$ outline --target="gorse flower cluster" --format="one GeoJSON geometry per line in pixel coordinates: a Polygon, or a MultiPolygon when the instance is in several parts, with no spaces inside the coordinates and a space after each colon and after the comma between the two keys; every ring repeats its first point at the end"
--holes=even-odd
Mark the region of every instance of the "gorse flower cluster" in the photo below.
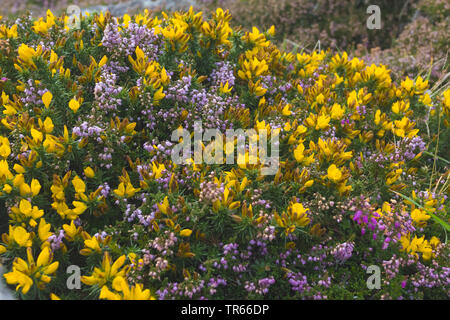
{"type": "MultiPolygon", "coordinates": [[[[439,138],[450,129],[450,90],[430,91],[428,81],[420,77],[393,82],[387,65],[369,65],[344,53],[318,52],[295,54],[281,51],[271,41],[276,29],[243,31],[231,29],[229,12],[218,8],[211,16],[191,10],[153,17],[149,12],[116,18],[106,13],[82,16],[79,29],[68,28],[68,17],[56,17],[48,10],[46,17],[34,21],[24,17],[13,22],[0,20],[0,219],[2,230],[0,253],[8,269],[3,278],[23,299],[302,299],[381,298],[385,299],[448,298],[450,277],[448,244],[448,162],[439,151],[439,138]],[[173,163],[171,156],[175,144],[170,135],[177,130],[196,132],[209,128],[265,130],[279,139],[279,167],[275,175],[261,175],[262,161],[253,161],[246,149],[245,160],[235,164],[173,163]],[[368,289],[366,269],[372,264],[381,267],[381,290],[368,289]],[[81,269],[81,290],[67,287],[68,268],[74,264],[81,269]]],[[[223,144],[226,152],[237,148],[237,141],[223,144]]]]}

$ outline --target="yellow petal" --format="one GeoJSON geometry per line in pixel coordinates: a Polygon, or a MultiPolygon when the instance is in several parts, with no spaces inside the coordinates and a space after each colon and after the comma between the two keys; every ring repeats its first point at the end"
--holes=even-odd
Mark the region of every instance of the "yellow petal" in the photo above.
{"type": "Polygon", "coordinates": [[[41,252],[38,257],[36,264],[39,268],[41,266],[45,266],[49,263],[50,259],[50,249],[47,247],[45,247],[41,252]]]}
{"type": "Polygon", "coordinates": [[[53,293],[50,294],[50,299],[53,300],[61,300],[61,298],[55,294],[53,293]]]}
{"type": "Polygon", "coordinates": [[[42,99],[43,102],[46,108],[48,108],[52,100],[53,96],[51,92],[49,91],[47,91],[47,92],[43,94],[42,99]]]}
{"type": "Polygon", "coordinates": [[[76,113],[80,106],[80,105],[78,101],[74,99],[72,99],[69,103],[69,108],[75,113],[76,113]]]}
{"type": "Polygon", "coordinates": [[[90,167],[86,167],[84,170],[84,172],[86,176],[86,177],[90,178],[94,178],[95,177],[95,173],[93,169],[90,167]]]}
{"type": "Polygon", "coordinates": [[[188,237],[192,234],[192,230],[188,229],[184,229],[180,231],[180,236],[184,237],[188,237]]]}
{"type": "Polygon", "coordinates": [[[122,255],[114,262],[111,268],[111,274],[112,276],[116,274],[119,268],[122,267],[125,262],[126,258],[126,256],[124,255],[122,255]]]}
{"type": "Polygon", "coordinates": [[[44,129],[45,133],[51,133],[53,131],[54,127],[54,125],[50,117],[46,117],[45,121],[44,122],[44,129]]]}
{"type": "Polygon", "coordinates": [[[41,187],[41,186],[38,180],[36,179],[32,179],[31,185],[30,188],[31,186],[31,191],[33,195],[34,196],[38,195],[40,191],[41,187]]]}

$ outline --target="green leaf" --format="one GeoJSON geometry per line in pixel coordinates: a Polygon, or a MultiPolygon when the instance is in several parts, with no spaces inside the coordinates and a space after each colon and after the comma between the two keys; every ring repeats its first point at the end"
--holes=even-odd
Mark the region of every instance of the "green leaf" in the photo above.
{"type": "Polygon", "coordinates": [[[424,151],[424,154],[426,154],[434,158],[435,157],[440,160],[446,163],[446,164],[450,164],[450,161],[447,160],[437,155],[435,155],[427,151],[424,151]]]}

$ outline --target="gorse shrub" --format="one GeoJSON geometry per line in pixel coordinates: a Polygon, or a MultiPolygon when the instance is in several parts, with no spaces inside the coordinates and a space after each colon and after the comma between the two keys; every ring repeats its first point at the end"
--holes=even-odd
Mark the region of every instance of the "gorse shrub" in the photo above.
{"type": "Polygon", "coordinates": [[[228,8],[233,16],[233,20],[236,25],[241,25],[245,28],[256,26],[267,29],[272,25],[277,26],[277,40],[281,41],[286,38],[297,43],[303,47],[312,49],[319,40],[324,47],[330,47],[348,50],[362,43],[369,48],[376,47],[387,48],[391,46],[393,41],[399,34],[414,12],[414,4],[419,1],[400,1],[380,0],[376,1],[354,0],[341,1],[333,0],[319,0],[315,1],[301,0],[204,0],[199,2],[210,8],[220,6],[228,8]],[[366,11],[369,5],[379,5],[382,16],[382,31],[366,29],[366,21],[369,16],[366,11]]]}
{"type": "MultiPolygon", "coordinates": [[[[449,275],[448,256],[448,157],[440,151],[450,126],[450,90],[430,91],[428,81],[420,76],[393,82],[387,65],[369,65],[345,53],[317,52],[296,54],[282,51],[272,42],[276,27],[246,31],[232,29],[230,12],[218,9],[209,16],[192,10],[154,17],[147,13],[116,18],[104,13],[82,17],[79,29],[67,27],[68,17],[55,17],[50,11],[40,20],[1,21],[0,30],[0,210],[3,232],[0,251],[6,267],[5,280],[23,299],[225,299],[449,298],[449,275]],[[173,132],[183,129],[195,135],[207,129],[252,129],[278,139],[279,159],[276,173],[262,176],[260,153],[253,157],[247,149],[243,162],[209,164],[188,159],[184,164],[172,162],[173,132]],[[366,269],[373,264],[381,269],[381,288],[373,291],[367,283],[366,269]],[[70,290],[66,284],[69,266],[81,268],[81,290],[70,290]]],[[[237,140],[222,144],[227,154],[236,149],[237,140]]],[[[220,141],[204,141],[201,151],[220,141]]]]}
{"type": "Polygon", "coordinates": [[[28,11],[35,16],[39,16],[44,15],[48,9],[52,10],[55,13],[61,13],[66,11],[69,5],[76,5],[82,8],[86,8],[90,6],[101,5],[113,5],[128,0],[2,0],[2,5],[0,8],[0,15],[6,16],[13,15],[18,15],[26,13],[28,11]]]}
{"type": "Polygon", "coordinates": [[[291,49],[303,49],[312,50],[320,45],[326,48],[330,47],[349,52],[353,52],[369,63],[388,64],[393,71],[391,75],[396,78],[414,75],[431,71],[431,82],[436,82],[448,72],[448,44],[449,2],[442,0],[389,1],[362,1],[356,0],[346,1],[322,0],[316,1],[294,0],[273,1],[251,0],[204,0],[199,2],[209,8],[220,6],[229,8],[235,25],[242,25],[246,30],[254,26],[268,28],[272,25],[277,25],[277,34],[274,40],[291,49]],[[380,6],[381,16],[381,30],[371,30],[365,27],[369,14],[365,11],[371,4],[380,6]]]}

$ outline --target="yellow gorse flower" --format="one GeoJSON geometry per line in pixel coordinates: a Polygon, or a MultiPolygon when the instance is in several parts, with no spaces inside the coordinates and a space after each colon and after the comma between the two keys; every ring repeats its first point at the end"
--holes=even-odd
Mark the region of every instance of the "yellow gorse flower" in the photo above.
{"type": "Polygon", "coordinates": [[[268,47],[270,43],[271,42],[267,41],[265,35],[261,33],[260,32],[257,27],[253,27],[251,32],[246,32],[244,36],[242,36],[242,40],[253,44],[257,47],[268,47]]]}
{"type": "Polygon", "coordinates": [[[129,198],[134,196],[136,192],[137,192],[141,189],[139,188],[134,188],[132,184],[129,182],[125,184],[126,183],[121,182],[118,187],[118,188],[114,190],[114,192],[117,196],[129,198]]]}
{"type": "Polygon", "coordinates": [[[66,224],[63,225],[63,229],[65,232],[65,237],[70,241],[76,240],[75,239],[76,237],[81,234],[82,230],[82,228],[80,227],[76,227],[73,220],[70,223],[70,225],[66,224]]]}
{"type": "Polygon", "coordinates": [[[420,129],[412,129],[415,127],[415,123],[411,121],[406,117],[404,117],[400,120],[398,120],[394,121],[394,126],[392,130],[394,133],[396,135],[403,138],[405,137],[412,138],[418,134],[419,130],[420,129]]]}
{"type": "Polygon", "coordinates": [[[209,21],[204,21],[201,23],[200,17],[194,17],[194,23],[201,24],[200,30],[205,37],[205,39],[202,39],[201,43],[204,47],[209,48],[211,44],[215,42],[217,46],[224,45],[229,46],[231,43],[229,39],[232,33],[232,30],[229,24],[231,17],[228,10],[224,11],[219,7],[214,14],[213,12],[213,19],[209,21]]]}
{"type": "Polygon", "coordinates": [[[81,254],[84,255],[89,255],[93,253],[94,252],[100,253],[102,252],[98,238],[94,236],[94,237],[84,240],[84,242],[85,248],[80,251],[81,254]]]}
{"type": "Polygon", "coordinates": [[[0,160],[0,181],[4,182],[8,179],[12,179],[13,177],[13,175],[9,169],[9,166],[7,161],[5,160],[0,160]]]}
{"type": "Polygon", "coordinates": [[[407,235],[403,235],[400,240],[402,247],[401,251],[403,251],[413,256],[418,259],[419,257],[418,253],[421,253],[423,260],[429,260],[435,257],[433,250],[438,246],[440,242],[438,238],[434,237],[429,241],[424,238],[424,236],[419,238],[415,235],[413,239],[411,239],[411,235],[409,234],[407,235]]]}
{"type": "Polygon", "coordinates": [[[80,107],[80,103],[77,100],[73,99],[69,102],[69,108],[75,113],[77,112],[80,107]]]}
{"type": "Polygon", "coordinates": [[[268,70],[268,66],[265,60],[257,60],[259,59],[255,57],[252,59],[242,61],[241,68],[238,72],[238,75],[241,79],[250,81],[260,76],[265,74],[268,70]]]}
{"type": "Polygon", "coordinates": [[[330,123],[331,117],[327,115],[323,114],[319,115],[312,113],[311,113],[308,118],[305,119],[305,125],[309,128],[313,128],[316,130],[326,130],[330,127],[330,123]]]}
{"type": "Polygon", "coordinates": [[[450,89],[448,89],[444,91],[442,96],[443,98],[442,104],[443,106],[443,113],[445,117],[444,122],[444,123],[448,128],[450,125],[450,89]]]}
{"type": "Polygon", "coordinates": [[[114,300],[155,300],[155,297],[151,295],[150,289],[143,289],[143,284],[137,284],[134,286],[130,287],[125,278],[121,276],[116,276],[112,282],[112,287],[115,292],[111,291],[108,286],[104,285],[101,290],[99,298],[101,299],[114,300]]]}
{"type": "Polygon", "coordinates": [[[77,176],[72,180],[73,187],[74,185],[75,192],[78,194],[82,194],[86,192],[86,186],[83,180],[77,176]]]}
{"type": "MultiPolygon", "coordinates": [[[[38,57],[42,54],[43,50],[41,46],[38,46],[36,50],[32,48],[31,48],[25,44],[21,44],[18,49],[18,55],[19,53],[18,59],[20,64],[25,67],[30,68],[36,69],[37,68],[33,60],[33,58],[37,58],[38,57]]],[[[20,66],[16,65],[14,67],[20,71],[22,70],[20,66]]]]}
{"type": "Polygon", "coordinates": [[[34,260],[31,248],[27,248],[27,261],[25,261],[20,258],[16,258],[13,263],[13,267],[12,272],[5,273],[4,276],[8,284],[17,284],[16,291],[21,290],[23,294],[26,294],[35,283],[41,289],[52,280],[51,275],[55,273],[59,266],[59,262],[52,262],[53,258],[53,255],[48,247],[43,248],[36,261],[34,260]]]}
{"type": "Polygon", "coordinates": [[[14,221],[18,222],[22,222],[27,221],[31,227],[35,227],[37,224],[36,220],[42,217],[44,213],[44,211],[40,209],[36,206],[32,206],[30,202],[23,198],[20,202],[18,207],[12,207],[10,216],[12,217],[14,221]]]}
{"type": "Polygon", "coordinates": [[[20,226],[18,226],[14,227],[10,225],[9,228],[9,234],[3,234],[2,237],[3,242],[9,245],[13,244],[14,243],[20,246],[21,247],[30,247],[32,246],[32,242],[33,234],[26,231],[26,229],[20,226]]]}
{"type": "Polygon", "coordinates": [[[40,33],[45,35],[51,27],[55,25],[55,18],[53,14],[49,9],[47,12],[47,14],[45,22],[43,18],[41,18],[37,21],[35,21],[32,30],[37,33],[40,33]]]}
{"type": "Polygon", "coordinates": [[[41,218],[39,223],[38,230],[38,235],[40,239],[43,243],[48,240],[48,238],[54,233],[50,232],[51,226],[51,224],[46,222],[44,218],[41,218]]]}
{"type": "Polygon", "coordinates": [[[53,98],[52,92],[48,91],[46,92],[42,95],[42,101],[44,104],[46,108],[48,108],[53,98]]]}
{"type": "Polygon", "coordinates": [[[87,178],[93,178],[95,177],[95,173],[93,169],[90,167],[86,167],[84,170],[84,174],[85,174],[87,178]]]}
{"type": "Polygon", "coordinates": [[[410,106],[409,100],[408,102],[406,102],[402,100],[403,101],[398,101],[393,104],[392,107],[392,111],[397,114],[404,113],[408,110],[409,110],[410,106]]]}
{"type": "Polygon", "coordinates": [[[190,34],[186,32],[187,24],[183,21],[179,19],[172,19],[170,24],[166,27],[162,27],[158,26],[157,28],[157,32],[160,32],[163,36],[168,42],[167,43],[171,46],[167,46],[173,51],[177,51],[181,53],[187,50],[187,43],[190,38],[190,34]]]}
{"type": "Polygon", "coordinates": [[[307,214],[309,209],[303,207],[302,203],[291,202],[288,208],[287,212],[283,212],[280,216],[277,212],[274,216],[276,222],[278,226],[284,229],[284,233],[287,235],[294,232],[296,228],[305,226],[309,224],[310,220],[307,214]]]}
{"type": "Polygon", "coordinates": [[[0,157],[4,158],[5,159],[11,154],[11,150],[10,145],[8,138],[1,136],[0,137],[0,157]]]}
{"type": "Polygon", "coordinates": [[[106,284],[111,283],[117,277],[121,277],[125,276],[129,268],[128,266],[124,266],[126,259],[125,255],[120,256],[115,262],[113,262],[109,253],[105,252],[103,256],[102,264],[101,269],[96,267],[93,272],[91,276],[82,276],[81,281],[85,284],[91,286],[96,285],[102,287],[106,284]]]}
{"type": "Polygon", "coordinates": [[[424,227],[427,225],[427,221],[431,218],[431,216],[426,214],[424,210],[418,209],[417,208],[411,211],[411,217],[416,225],[420,227],[424,227]]]}
{"type": "Polygon", "coordinates": [[[234,87],[229,87],[228,80],[225,84],[221,83],[220,86],[219,91],[224,94],[226,94],[230,93],[233,88],[234,87]]]}
{"type": "Polygon", "coordinates": [[[342,179],[342,175],[343,177],[341,170],[335,165],[333,164],[328,168],[327,173],[327,178],[331,181],[336,183],[338,182],[342,179]]]}
{"type": "Polygon", "coordinates": [[[227,186],[224,190],[221,200],[216,200],[213,204],[213,209],[216,213],[217,212],[222,208],[226,208],[230,210],[232,210],[237,209],[240,205],[241,201],[234,201],[235,193],[230,190],[231,188],[227,186]]]}
{"type": "Polygon", "coordinates": [[[0,39],[5,38],[17,38],[18,34],[17,33],[17,24],[13,24],[9,29],[6,25],[0,25],[0,39]]]}

